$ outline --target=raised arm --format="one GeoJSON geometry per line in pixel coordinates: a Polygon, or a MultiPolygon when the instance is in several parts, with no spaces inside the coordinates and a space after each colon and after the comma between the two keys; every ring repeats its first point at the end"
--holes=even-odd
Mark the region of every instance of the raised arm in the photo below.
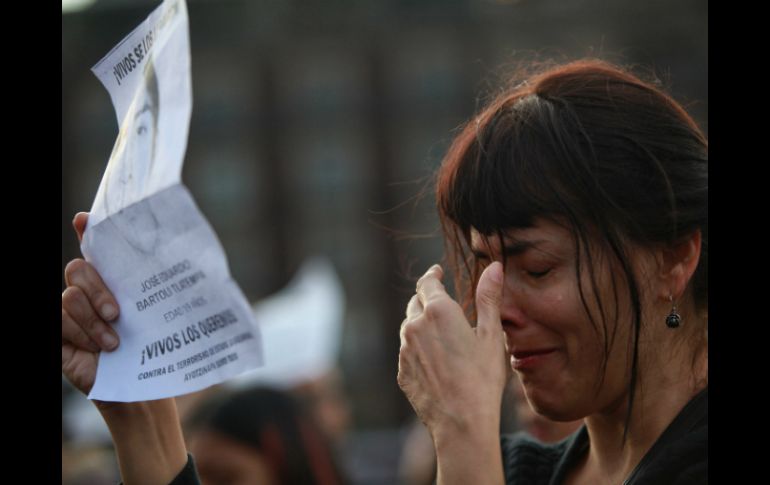
{"type": "MultiPolygon", "coordinates": [[[[168,485],[186,465],[188,459],[174,398],[130,403],[93,401],[109,428],[117,455],[121,475],[125,485],[168,485]]],[[[66,289],[62,294],[62,373],[74,387],[87,395],[93,387],[100,351],[113,351],[119,345],[118,336],[111,326],[119,314],[119,308],[115,299],[93,266],[81,259],[75,259],[68,264],[65,270],[66,289]]],[[[78,238],[82,239],[88,215],[80,212],[73,222],[78,238]]]]}

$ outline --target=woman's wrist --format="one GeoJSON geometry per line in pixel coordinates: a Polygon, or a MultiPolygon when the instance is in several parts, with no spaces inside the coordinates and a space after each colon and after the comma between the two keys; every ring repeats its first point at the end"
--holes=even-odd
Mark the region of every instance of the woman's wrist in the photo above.
{"type": "Polygon", "coordinates": [[[153,484],[164,485],[169,483],[184,467],[187,462],[187,453],[174,398],[158,400],[128,403],[107,403],[101,402],[96,404],[108,427],[113,439],[123,481],[125,485],[140,484],[153,484]]]}
{"type": "Polygon", "coordinates": [[[465,424],[461,426],[445,426],[432,431],[437,460],[437,485],[446,485],[470,483],[503,484],[502,461],[499,436],[499,417],[497,422],[489,421],[479,421],[476,426],[465,424]]]}
{"type": "Polygon", "coordinates": [[[441,426],[437,426],[431,429],[431,433],[437,452],[442,449],[450,450],[459,443],[465,443],[469,446],[476,446],[490,443],[495,446],[499,446],[499,417],[496,422],[492,420],[481,420],[474,422],[459,421],[441,426]]]}
{"type": "Polygon", "coordinates": [[[471,406],[465,406],[462,410],[454,409],[443,414],[442,418],[434,423],[429,423],[428,427],[435,441],[451,441],[460,437],[471,438],[475,440],[482,439],[490,436],[495,439],[499,438],[500,420],[500,410],[499,405],[493,408],[489,406],[485,409],[477,403],[471,406]]]}
{"type": "Polygon", "coordinates": [[[170,416],[176,416],[176,404],[173,398],[148,401],[128,402],[119,402],[93,401],[95,405],[108,425],[120,426],[130,420],[151,419],[170,416]]]}

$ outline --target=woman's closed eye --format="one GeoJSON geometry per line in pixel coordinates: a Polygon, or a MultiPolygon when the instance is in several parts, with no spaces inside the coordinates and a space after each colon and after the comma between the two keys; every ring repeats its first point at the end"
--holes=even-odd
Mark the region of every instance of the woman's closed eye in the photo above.
{"type": "Polygon", "coordinates": [[[548,268],[541,271],[535,271],[527,270],[526,273],[531,277],[538,279],[544,277],[551,272],[551,268],[548,268]]]}

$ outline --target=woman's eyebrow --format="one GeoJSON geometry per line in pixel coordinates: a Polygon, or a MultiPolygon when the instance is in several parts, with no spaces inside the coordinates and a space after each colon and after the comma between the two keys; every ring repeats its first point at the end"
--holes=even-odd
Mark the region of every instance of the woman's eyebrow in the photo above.
{"type": "MultiPolygon", "coordinates": [[[[536,248],[543,243],[548,242],[544,240],[536,240],[532,241],[522,240],[517,240],[515,241],[508,241],[504,243],[503,250],[503,254],[505,257],[521,255],[527,251],[536,248]]],[[[471,248],[474,256],[479,259],[488,259],[489,257],[488,253],[483,248],[471,248]]]]}
{"type": "Polygon", "coordinates": [[[522,254],[527,251],[536,248],[547,241],[543,240],[527,241],[525,240],[519,240],[511,242],[505,242],[503,249],[503,253],[506,257],[509,256],[516,256],[522,254]]]}

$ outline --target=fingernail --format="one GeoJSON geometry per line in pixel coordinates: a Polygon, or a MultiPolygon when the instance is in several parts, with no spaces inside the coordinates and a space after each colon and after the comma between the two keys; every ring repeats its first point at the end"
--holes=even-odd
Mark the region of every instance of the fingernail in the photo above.
{"type": "Polygon", "coordinates": [[[108,350],[112,350],[117,346],[118,342],[114,336],[109,333],[105,333],[101,335],[101,340],[103,347],[108,350]]]}
{"type": "Polygon", "coordinates": [[[111,320],[115,318],[117,314],[117,310],[114,305],[108,303],[102,304],[101,311],[102,317],[107,320],[111,320]]]}

